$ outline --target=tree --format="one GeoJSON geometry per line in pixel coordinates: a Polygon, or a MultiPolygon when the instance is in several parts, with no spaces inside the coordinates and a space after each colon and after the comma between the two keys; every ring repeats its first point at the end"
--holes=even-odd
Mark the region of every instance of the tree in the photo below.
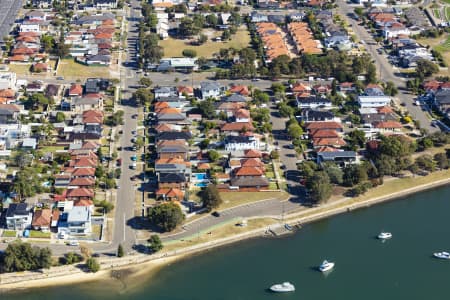
{"type": "Polygon", "coordinates": [[[420,168],[431,172],[435,171],[436,165],[436,163],[430,155],[424,155],[417,157],[415,162],[419,167],[420,168]]]}
{"type": "Polygon", "coordinates": [[[176,228],[179,224],[181,224],[185,217],[179,205],[173,202],[167,202],[169,203],[164,203],[160,205],[150,208],[148,215],[149,215],[149,220],[152,224],[156,226],[161,230],[165,232],[167,231],[171,231],[176,228]]]}
{"type": "Polygon", "coordinates": [[[365,165],[353,165],[353,164],[345,167],[343,173],[343,182],[345,186],[347,186],[351,187],[362,182],[367,180],[368,179],[367,172],[364,166],[365,165]]]}
{"type": "Polygon", "coordinates": [[[56,118],[56,122],[60,123],[65,121],[65,114],[62,112],[57,112],[56,115],[55,120],[56,118]]]}
{"type": "Polygon", "coordinates": [[[271,159],[275,160],[279,159],[280,156],[278,151],[276,150],[272,150],[270,153],[270,155],[271,159]]]}
{"type": "Polygon", "coordinates": [[[279,112],[282,117],[288,117],[294,114],[294,109],[290,106],[285,103],[280,103],[279,107],[279,112]]]}
{"type": "Polygon", "coordinates": [[[122,244],[119,244],[117,252],[117,257],[123,257],[125,255],[124,250],[122,244]]]}
{"type": "Polygon", "coordinates": [[[218,24],[218,19],[216,15],[214,14],[210,14],[206,16],[206,22],[208,23],[209,27],[215,28],[218,24]]]}
{"type": "Polygon", "coordinates": [[[208,155],[210,160],[214,162],[218,160],[220,157],[220,156],[219,152],[218,152],[214,150],[210,150],[209,152],[208,150],[208,155]]]}
{"type": "Polygon", "coordinates": [[[349,147],[352,149],[356,150],[359,148],[363,148],[365,145],[366,140],[365,135],[365,133],[361,130],[355,129],[348,134],[349,147]]]}
{"type": "Polygon", "coordinates": [[[87,267],[90,272],[95,273],[99,271],[100,269],[100,265],[95,258],[91,257],[87,259],[86,264],[87,267]]]}
{"type": "Polygon", "coordinates": [[[434,156],[434,160],[435,160],[439,169],[448,169],[449,167],[449,160],[447,157],[446,153],[436,153],[434,156]]]}
{"type": "Polygon", "coordinates": [[[187,17],[184,17],[181,21],[179,26],[178,29],[178,33],[182,36],[186,38],[197,34],[201,31],[201,27],[203,26],[196,26],[196,25],[192,19],[187,17]]]}
{"type": "Polygon", "coordinates": [[[146,86],[147,88],[151,86],[153,83],[151,79],[146,77],[142,77],[141,79],[140,77],[139,84],[146,86]]]}
{"type": "Polygon", "coordinates": [[[210,211],[215,208],[220,207],[218,206],[222,203],[222,199],[216,185],[212,184],[209,184],[201,194],[203,205],[208,211],[210,211]]]}
{"type": "Polygon", "coordinates": [[[9,272],[18,272],[30,270],[35,270],[45,268],[49,268],[51,265],[51,250],[47,248],[32,247],[30,243],[24,243],[20,241],[16,241],[9,244],[4,253],[3,257],[3,261],[0,261],[0,271],[9,272]]]}
{"type": "Polygon", "coordinates": [[[401,157],[406,156],[411,154],[415,151],[417,147],[415,143],[404,137],[400,136],[380,136],[381,139],[379,147],[379,153],[392,157],[401,157]]]}
{"type": "Polygon", "coordinates": [[[137,148],[138,149],[142,148],[144,146],[145,142],[143,138],[144,137],[138,136],[135,141],[135,145],[137,148]]]}
{"type": "Polygon", "coordinates": [[[296,120],[295,122],[289,125],[288,128],[288,132],[289,136],[290,136],[294,139],[298,139],[303,135],[303,131],[299,124],[298,124],[296,120]]]}
{"type": "Polygon", "coordinates": [[[135,99],[141,104],[144,105],[151,103],[151,102],[153,99],[153,94],[149,89],[145,88],[138,88],[134,94],[135,99]]]}
{"type": "Polygon", "coordinates": [[[193,58],[197,56],[197,52],[195,50],[191,49],[185,49],[182,51],[182,55],[185,57],[193,58]]]}
{"type": "Polygon", "coordinates": [[[342,184],[343,182],[343,173],[342,169],[337,166],[336,164],[332,163],[325,163],[324,162],[323,167],[325,171],[328,175],[330,179],[330,182],[336,184],[342,184]]]}
{"type": "Polygon", "coordinates": [[[53,37],[47,34],[43,34],[40,39],[41,43],[41,44],[43,48],[46,53],[50,53],[51,49],[52,51],[55,45],[55,41],[53,37]]]}
{"type": "Polygon", "coordinates": [[[201,45],[205,43],[206,41],[207,43],[208,37],[204,34],[200,34],[198,39],[198,43],[201,45]]]}
{"type": "Polygon", "coordinates": [[[215,117],[216,113],[216,108],[214,104],[214,99],[210,98],[209,98],[204,101],[199,102],[198,105],[197,105],[201,112],[203,116],[207,118],[208,119],[212,119],[215,117]]]}
{"type": "Polygon", "coordinates": [[[331,197],[332,191],[332,186],[329,178],[326,172],[322,171],[315,171],[312,176],[307,178],[306,182],[306,186],[309,192],[311,200],[317,203],[325,202],[331,197]]]}
{"type": "Polygon", "coordinates": [[[384,88],[384,92],[385,94],[390,96],[394,96],[398,94],[398,90],[394,83],[391,81],[389,81],[385,83],[384,88]]]}
{"type": "MultiPolygon", "coordinates": [[[[83,258],[80,254],[73,252],[67,252],[62,259],[62,263],[68,265],[80,262],[84,259],[83,258]]],[[[60,260],[61,262],[61,259],[60,260]]]]}
{"type": "Polygon", "coordinates": [[[420,59],[417,61],[416,72],[418,76],[422,81],[425,77],[428,77],[435,73],[439,73],[439,69],[437,65],[430,61],[425,59],[420,59]]]}
{"type": "Polygon", "coordinates": [[[152,251],[154,253],[160,251],[163,247],[163,245],[161,241],[159,236],[157,235],[151,235],[151,236],[148,241],[149,243],[149,247],[152,251]]]}
{"type": "Polygon", "coordinates": [[[376,83],[377,80],[376,75],[376,68],[374,64],[372,63],[370,63],[367,68],[366,81],[368,83],[376,83]]]}
{"type": "Polygon", "coordinates": [[[231,34],[229,30],[227,29],[226,29],[222,32],[221,39],[222,41],[226,41],[230,39],[231,38],[231,34]]]}

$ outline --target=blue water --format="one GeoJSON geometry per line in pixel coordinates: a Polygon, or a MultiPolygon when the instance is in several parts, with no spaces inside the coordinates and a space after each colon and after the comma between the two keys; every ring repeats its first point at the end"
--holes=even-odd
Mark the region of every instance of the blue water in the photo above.
{"type": "Polygon", "coordinates": [[[207,174],[205,173],[196,173],[195,176],[198,181],[204,180],[207,179],[207,174]]]}
{"type": "Polygon", "coordinates": [[[203,182],[201,183],[196,183],[195,186],[200,187],[207,187],[208,183],[203,182]]]}

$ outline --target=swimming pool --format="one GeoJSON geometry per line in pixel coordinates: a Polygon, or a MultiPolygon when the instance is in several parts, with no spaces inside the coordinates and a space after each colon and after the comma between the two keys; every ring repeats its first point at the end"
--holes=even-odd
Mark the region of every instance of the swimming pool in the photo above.
{"type": "Polygon", "coordinates": [[[196,183],[195,186],[198,187],[207,187],[208,185],[208,183],[206,182],[202,182],[200,183],[196,183]]]}
{"type": "Polygon", "coordinates": [[[196,172],[195,177],[198,181],[205,180],[207,179],[207,174],[205,173],[197,173],[196,172]]]}

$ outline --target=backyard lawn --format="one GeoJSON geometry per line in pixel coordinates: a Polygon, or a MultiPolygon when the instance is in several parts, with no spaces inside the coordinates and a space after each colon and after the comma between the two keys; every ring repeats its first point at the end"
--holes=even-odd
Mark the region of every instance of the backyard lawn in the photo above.
{"type": "Polygon", "coordinates": [[[58,68],[57,76],[61,76],[70,79],[79,79],[91,77],[109,78],[110,76],[109,67],[101,66],[86,66],[76,62],[72,59],[62,59],[58,68]]]}
{"type": "Polygon", "coordinates": [[[231,40],[226,42],[217,42],[209,41],[202,45],[198,46],[187,45],[184,40],[169,38],[166,40],[160,41],[159,45],[164,48],[164,57],[182,57],[182,51],[185,49],[191,49],[197,51],[197,57],[202,57],[209,58],[213,57],[213,53],[218,53],[221,48],[228,48],[232,47],[237,49],[241,49],[247,47],[250,41],[250,37],[248,32],[245,28],[241,27],[234,36],[233,35],[231,40]]]}
{"type": "Polygon", "coordinates": [[[30,70],[31,64],[9,64],[8,67],[9,67],[9,71],[12,72],[16,73],[18,75],[27,75],[31,74],[30,70]]]}

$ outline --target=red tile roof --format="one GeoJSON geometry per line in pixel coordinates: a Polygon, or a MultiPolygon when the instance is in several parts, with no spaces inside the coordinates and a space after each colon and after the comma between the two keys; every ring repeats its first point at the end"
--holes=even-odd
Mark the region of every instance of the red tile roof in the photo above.
{"type": "Polygon", "coordinates": [[[82,188],[74,188],[76,189],[71,189],[67,190],[67,196],[68,198],[73,197],[92,197],[94,196],[94,192],[92,189],[82,188]]]}
{"type": "Polygon", "coordinates": [[[402,124],[396,121],[383,121],[381,122],[376,122],[375,124],[375,128],[380,128],[384,129],[387,128],[401,128],[403,127],[402,124]]]}
{"type": "Polygon", "coordinates": [[[236,85],[232,87],[231,87],[229,91],[232,93],[237,93],[243,96],[247,96],[249,95],[249,91],[247,86],[241,85],[236,85]]]}
{"type": "Polygon", "coordinates": [[[262,155],[261,151],[253,149],[248,149],[250,150],[245,150],[244,153],[245,157],[248,158],[261,158],[262,156],[262,155]]]}
{"type": "Polygon", "coordinates": [[[80,85],[78,84],[74,84],[70,87],[69,92],[69,96],[75,95],[77,96],[81,96],[83,92],[83,87],[80,85]]]}
{"type": "Polygon", "coordinates": [[[165,196],[169,198],[174,198],[178,200],[183,200],[184,198],[184,191],[181,190],[176,188],[161,188],[156,191],[156,195],[159,196],[165,196]]]}
{"type": "Polygon", "coordinates": [[[94,204],[92,200],[88,199],[80,199],[75,201],[74,202],[74,206],[93,206],[94,204]]]}
{"type": "Polygon", "coordinates": [[[77,177],[79,178],[75,178],[70,181],[69,186],[81,186],[90,187],[94,185],[95,184],[95,180],[91,178],[85,177],[77,177]]]}
{"type": "Polygon", "coordinates": [[[232,123],[228,123],[224,124],[221,128],[222,131],[234,131],[238,132],[243,130],[252,131],[254,130],[254,128],[251,122],[236,122],[232,123]]]}
{"type": "Polygon", "coordinates": [[[341,138],[314,138],[313,141],[314,146],[336,146],[334,147],[344,146],[346,145],[345,141],[341,138]]]}
{"type": "Polygon", "coordinates": [[[95,176],[95,173],[96,169],[94,168],[87,167],[85,168],[77,168],[73,170],[72,175],[72,176],[76,177],[91,176],[95,176]]]}
{"type": "Polygon", "coordinates": [[[41,227],[46,226],[50,226],[52,215],[52,213],[50,209],[47,209],[43,208],[45,209],[40,209],[35,211],[33,217],[32,221],[32,225],[33,227],[36,226],[41,227]]]}
{"type": "Polygon", "coordinates": [[[339,137],[339,135],[335,130],[325,129],[317,129],[312,131],[311,130],[310,134],[312,138],[335,138],[339,137]]]}
{"type": "Polygon", "coordinates": [[[306,123],[306,129],[309,130],[326,129],[341,129],[343,128],[341,124],[337,122],[331,121],[332,122],[321,121],[319,122],[312,122],[306,123]]]}
{"type": "Polygon", "coordinates": [[[259,168],[255,167],[239,167],[241,168],[237,168],[235,172],[235,176],[259,176],[263,175],[263,171],[259,168]]]}

